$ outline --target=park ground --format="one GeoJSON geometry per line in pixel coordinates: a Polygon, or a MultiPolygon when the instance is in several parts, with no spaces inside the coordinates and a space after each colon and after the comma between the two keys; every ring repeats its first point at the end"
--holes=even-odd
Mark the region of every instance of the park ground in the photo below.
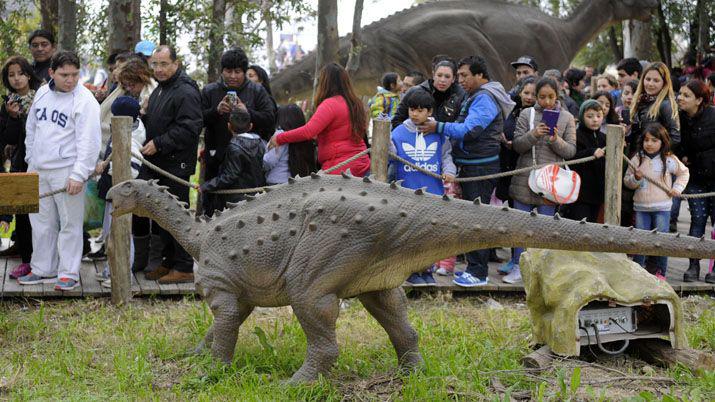
{"type": "MultiPolygon", "coordinates": [[[[405,376],[396,375],[396,358],[385,333],[356,300],[343,301],[337,328],[341,354],[332,374],[312,385],[291,386],[284,383],[301,364],[305,349],[305,336],[289,308],[258,309],[241,328],[234,362],[230,367],[217,364],[208,355],[188,356],[186,352],[194,348],[213,320],[205,302],[190,297],[177,299],[138,299],[125,308],[115,308],[105,299],[43,301],[29,300],[4,300],[0,306],[0,400],[218,400],[267,401],[300,400],[333,401],[372,401],[507,400],[511,398],[539,400],[674,400],[715,401],[715,371],[691,373],[687,368],[660,369],[629,356],[557,362],[551,370],[540,373],[523,369],[519,360],[533,349],[528,311],[522,298],[465,297],[453,300],[441,295],[410,299],[410,319],[420,335],[420,346],[426,362],[424,370],[405,376]]],[[[712,352],[715,348],[715,298],[709,295],[684,297],[686,331],[691,347],[712,352]]]]}

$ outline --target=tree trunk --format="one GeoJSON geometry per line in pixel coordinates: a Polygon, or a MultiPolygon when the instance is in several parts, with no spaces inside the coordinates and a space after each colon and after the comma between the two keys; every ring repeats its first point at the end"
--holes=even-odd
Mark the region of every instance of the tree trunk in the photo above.
{"type": "Polygon", "coordinates": [[[58,0],[58,12],[59,38],[58,43],[61,50],[76,51],[77,27],[77,5],[75,0],[58,0]]]}
{"type": "Polygon", "coordinates": [[[664,13],[662,1],[659,1],[658,16],[658,21],[657,40],[658,38],[657,46],[661,59],[668,67],[672,67],[671,42],[671,38],[669,26],[666,20],[664,13]]]}
{"type": "Polygon", "coordinates": [[[623,59],[623,51],[620,47],[618,43],[617,33],[615,27],[611,26],[608,33],[609,41],[609,45],[614,56],[614,60],[619,60],[623,59]]]}
{"type": "Polygon", "coordinates": [[[108,45],[109,54],[117,52],[133,51],[134,45],[141,39],[141,14],[140,10],[141,4],[141,0],[110,0],[109,4],[108,13],[109,36],[108,45]]]}
{"type": "Polygon", "coordinates": [[[329,63],[338,61],[338,41],[337,16],[338,9],[337,0],[318,0],[318,33],[316,53],[316,73],[314,79],[314,89],[317,85],[319,72],[323,66],[329,63]]]}
{"type": "Polygon", "coordinates": [[[275,52],[273,38],[273,30],[272,17],[270,11],[272,4],[271,0],[262,0],[262,9],[263,19],[266,24],[266,48],[268,60],[270,74],[275,74],[277,71],[275,52]]]}
{"type": "Polygon", "coordinates": [[[363,11],[364,0],[356,0],[353,19],[351,39],[351,46],[346,68],[349,74],[353,74],[358,70],[360,62],[361,42],[360,36],[361,30],[361,19],[363,11]]]}
{"type": "Polygon", "coordinates": [[[702,57],[710,50],[709,35],[710,26],[709,9],[706,5],[706,0],[697,0],[696,11],[698,23],[697,44],[697,52],[702,57]]]}
{"type": "Polygon", "coordinates": [[[650,22],[646,22],[635,20],[625,20],[623,23],[623,54],[625,58],[632,57],[638,58],[640,60],[646,60],[650,58],[651,43],[651,33],[650,22]]]}
{"type": "Polygon", "coordinates": [[[58,18],[58,0],[41,0],[40,2],[41,24],[41,28],[47,30],[51,32],[55,35],[57,34],[58,18]]]}
{"type": "Polygon", "coordinates": [[[168,44],[167,41],[167,32],[168,28],[167,24],[167,12],[169,7],[168,0],[160,0],[159,19],[159,44],[164,45],[168,44]]]}
{"type": "Polygon", "coordinates": [[[220,75],[220,63],[221,55],[224,49],[225,16],[226,14],[226,0],[213,0],[212,13],[212,20],[209,35],[208,71],[207,72],[208,82],[213,82],[217,80],[220,75]]]}

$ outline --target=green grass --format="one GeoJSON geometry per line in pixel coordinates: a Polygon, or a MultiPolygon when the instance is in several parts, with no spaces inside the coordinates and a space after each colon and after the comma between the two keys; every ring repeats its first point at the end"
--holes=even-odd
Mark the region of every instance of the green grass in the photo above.
{"type": "MultiPolygon", "coordinates": [[[[203,302],[190,299],[172,300],[139,300],[124,308],[113,308],[106,300],[87,300],[32,303],[5,303],[0,306],[0,399],[21,400],[231,400],[254,401],[297,400],[398,400],[402,401],[500,399],[494,390],[492,376],[510,393],[527,392],[533,399],[561,400],[571,398],[597,400],[602,399],[658,400],[663,399],[712,400],[715,396],[715,372],[692,374],[687,369],[659,370],[655,375],[678,379],[678,386],[656,387],[634,383],[622,389],[610,384],[593,387],[584,383],[594,378],[593,372],[561,366],[539,378],[516,370],[520,368],[520,359],[532,349],[528,311],[520,301],[501,300],[509,308],[490,310],[478,299],[464,299],[447,302],[423,299],[410,301],[410,318],[420,335],[420,347],[426,362],[423,371],[407,376],[395,376],[396,358],[385,333],[356,301],[350,300],[338,319],[338,336],[341,354],[332,373],[311,386],[288,386],[283,383],[301,366],[305,348],[305,338],[300,326],[288,309],[262,309],[254,313],[241,328],[235,360],[231,367],[218,364],[207,355],[187,356],[186,352],[196,345],[210,325],[212,315],[203,302]]],[[[690,321],[686,329],[692,346],[712,351],[715,337],[715,301],[700,297],[696,303],[685,303],[690,321]]],[[[629,361],[613,363],[621,370],[636,374],[643,363],[629,361]]]]}

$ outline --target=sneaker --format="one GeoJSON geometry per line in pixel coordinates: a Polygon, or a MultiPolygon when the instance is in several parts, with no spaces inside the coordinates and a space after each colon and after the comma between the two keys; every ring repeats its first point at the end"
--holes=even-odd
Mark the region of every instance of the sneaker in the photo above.
{"type": "Polygon", "coordinates": [[[715,284],[715,272],[710,272],[705,275],[704,281],[707,283],[715,284]]]}
{"type": "Polygon", "coordinates": [[[111,279],[106,279],[100,283],[101,287],[108,288],[112,289],[111,288],[111,279]]]}
{"type": "Polygon", "coordinates": [[[24,285],[30,285],[46,283],[54,283],[56,280],[56,276],[50,277],[42,277],[31,272],[26,275],[18,278],[17,280],[19,284],[24,285]]]}
{"type": "Polygon", "coordinates": [[[488,278],[481,279],[475,277],[469,273],[463,272],[460,276],[456,277],[453,281],[453,283],[459,286],[464,287],[472,287],[483,286],[488,284],[488,278]]]}
{"type": "Polygon", "coordinates": [[[54,289],[54,290],[59,291],[68,291],[80,286],[79,282],[75,280],[68,278],[59,278],[56,283],[54,289]]]}
{"type": "Polygon", "coordinates": [[[511,272],[502,279],[505,283],[513,284],[522,280],[522,277],[520,272],[520,268],[518,265],[514,265],[514,266],[511,272]]]}
{"type": "Polygon", "coordinates": [[[104,281],[108,280],[110,276],[109,267],[107,266],[105,266],[101,272],[96,273],[95,278],[100,281],[104,281]]]}
{"type": "Polygon", "coordinates": [[[8,275],[12,279],[17,279],[23,276],[28,275],[31,271],[31,267],[29,263],[23,263],[19,265],[8,275]]]}
{"type": "Polygon", "coordinates": [[[657,272],[655,275],[656,278],[660,280],[665,282],[666,281],[666,277],[665,276],[660,273],[662,272],[657,272]]]}
{"type": "Polygon", "coordinates": [[[412,285],[413,286],[418,287],[427,286],[427,285],[421,275],[422,274],[416,273],[414,273],[410,275],[406,281],[412,285]]]}
{"type": "Polygon", "coordinates": [[[466,272],[464,271],[456,271],[452,274],[456,277],[460,277],[466,272]]]}
{"type": "Polygon", "coordinates": [[[86,262],[95,261],[103,261],[107,260],[107,256],[105,251],[105,247],[103,244],[98,251],[89,253],[85,256],[83,257],[83,261],[88,261],[86,262]]]}
{"type": "Polygon", "coordinates": [[[422,278],[426,286],[436,286],[437,284],[431,272],[425,272],[421,274],[421,278],[422,278]]]}
{"type": "Polygon", "coordinates": [[[453,275],[453,273],[443,267],[439,267],[436,271],[436,275],[437,274],[441,276],[449,276],[453,275]]]}
{"type": "Polygon", "coordinates": [[[506,275],[510,273],[513,269],[515,265],[513,261],[509,259],[509,261],[502,265],[497,269],[498,273],[502,275],[506,275]]]}

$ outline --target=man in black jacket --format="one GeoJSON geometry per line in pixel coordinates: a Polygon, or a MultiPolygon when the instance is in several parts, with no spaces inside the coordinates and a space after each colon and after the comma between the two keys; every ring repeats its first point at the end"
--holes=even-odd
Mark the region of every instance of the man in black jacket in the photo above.
{"type": "MultiPolygon", "coordinates": [[[[154,52],[151,63],[156,79],[159,84],[149,97],[147,110],[143,120],[146,130],[146,142],[141,152],[148,161],[186,181],[195,170],[197,149],[202,123],[199,88],[195,82],[185,74],[181,67],[174,50],[167,46],[159,46],[154,52]]],[[[153,231],[161,237],[163,243],[162,264],[155,270],[146,274],[146,278],[152,280],[158,279],[160,283],[174,283],[193,282],[193,259],[169,233],[154,224],[153,231]]],[[[189,189],[150,170],[145,163],[141,168],[138,178],[147,180],[158,179],[160,185],[169,186],[169,192],[185,202],[189,202],[189,189]]],[[[148,242],[149,228],[148,222],[134,219],[134,234],[143,238],[148,242]]],[[[135,242],[136,251],[135,262],[140,256],[140,248],[135,242]]],[[[142,269],[142,264],[138,264],[136,270],[142,269]]],[[[146,262],[140,261],[145,266],[146,262]]]]}
{"type": "MultiPolygon", "coordinates": [[[[245,74],[248,67],[248,60],[244,51],[239,48],[233,48],[223,54],[221,60],[222,74],[218,81],[207,85],[203,89],[201,95],[204,127],[206,127],[205,138],[206,149],[204,155],[206,162],[205,180],[208,181],[217,176],[218,168],[222,162],[232,136],[227,126],[231,109],[244,106],[250,115],[253,127],[252,131],[259,134],[266,141],[270,139],[274,132],[276,107],[270,96],[262,86],[247,79],[245,74]],[[236,103],[232,104],[226,93],[233,90],[237,95],[236,103]]],[[[210,214],[211,205],[215,203],[208,199],[212,196],[204,198],[205,213],[210,214]]]]}
{"type": "Polygon", "coordinates": [[[53,56],[56,50],[56,45],[54,35],[48,31],[41,28],[30,33],[28,40],[28,44],[33,60],[32,68],[37,76],[46,82],[50,82],[49,70],[52,56],[53,56]]]}

